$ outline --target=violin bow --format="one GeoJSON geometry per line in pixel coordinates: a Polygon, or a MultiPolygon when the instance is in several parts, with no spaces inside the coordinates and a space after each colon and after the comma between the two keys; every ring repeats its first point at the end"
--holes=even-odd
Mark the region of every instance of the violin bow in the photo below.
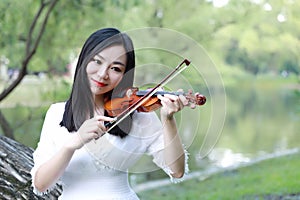
{"type": "Polygon", "coordinates": [[[105,131],[108,132],[111,130],[121,122],[139,107],[145,103],[149,98],[159,90],[159,88],[165,86],[165,85],[179,74],[188,67],[191,62],[189,60],[185,59],[184,60],[160,82],[136,102],[130,106],[116,117],[114,121],[106,123],[105,125],[108,126],[106,125],[113,124],[105,131]]]}

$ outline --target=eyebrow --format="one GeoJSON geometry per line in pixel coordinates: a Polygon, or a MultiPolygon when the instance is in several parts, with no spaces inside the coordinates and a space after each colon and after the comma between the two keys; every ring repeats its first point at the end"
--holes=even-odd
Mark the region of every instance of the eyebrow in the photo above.
{"type": "MultiPolygon", "coordinates": [[[[123,63],[118,61],[113,61],[113,65],[114,64],[120,65],[125,67],[127,66],[123,63]]],[[[100,55],[96,54],[98,55],[95,55],[95,57],[99,57],[101,59],[105,60],[105,58],[100,55]]]]}

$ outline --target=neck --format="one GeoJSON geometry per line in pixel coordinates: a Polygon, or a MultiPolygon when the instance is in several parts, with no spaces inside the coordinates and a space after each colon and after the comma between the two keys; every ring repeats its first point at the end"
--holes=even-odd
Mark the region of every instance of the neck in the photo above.
{"type": "Polygon", "coordinates": [[[99,110],[103,111],[104,105],[104,100],[103,95],[97,95],[95,96],[94,97],[94,101],[95,111],[99,110]]]}

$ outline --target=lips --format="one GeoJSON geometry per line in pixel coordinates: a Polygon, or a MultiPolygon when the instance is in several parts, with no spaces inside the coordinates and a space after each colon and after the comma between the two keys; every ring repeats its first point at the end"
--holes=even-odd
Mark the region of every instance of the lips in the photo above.
{"type": "Polygon", "coordinates": [[[99,87],[104,87],[108,85],[102,82],[97,81],[93,79],[91,80],[99,87]]]}

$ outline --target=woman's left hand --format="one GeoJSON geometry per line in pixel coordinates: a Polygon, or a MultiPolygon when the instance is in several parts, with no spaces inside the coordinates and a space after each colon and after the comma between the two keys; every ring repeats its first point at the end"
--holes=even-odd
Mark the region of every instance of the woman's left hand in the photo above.
{"type": "Polygon", "coordinates": [[[160,95],[156,96],[160,99],[162,105],[161,112],[162,117],[172,118],[175,113],[178,112],[184,108],[185,105],[186,107],[189,103],[187,99],[182,95],[177,96],[175,95],[165,94],[164,96],[160,95]]]}

